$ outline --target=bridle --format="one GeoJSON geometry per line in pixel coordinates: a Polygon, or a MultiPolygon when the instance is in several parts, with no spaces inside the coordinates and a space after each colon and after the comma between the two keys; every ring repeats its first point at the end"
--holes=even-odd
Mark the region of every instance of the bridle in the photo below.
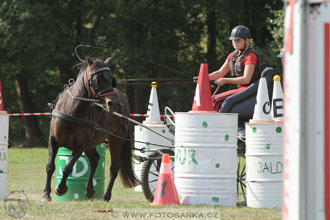
{"type": "MultiPolygon", "coordinates": [[[[75,99],[80,101],[89,102],[93,105],[97,106],[103,109],[104,110],[106,110],[105,106],[102,104],[100,98],[104,96],[113,94],[117,96],[120,105],[123,105],[122,101],[119,98],[113,87],[106,88],[100,91],[97,90],[99,90],[99,86],[97,81],[97,77],[99,77],[102,73],[104,74],[108,74],[105,76],[110,77],[110,68],[106,67],[102,67],[93,72],[89,71],[88,72],[88,67],[84,72],[83,79],[83,83],[86,90],[88,94],[88,98],[83,97],[79,97],[72,94],[70,88],[73,85],[75,81],[75,80],[70,78],[69,83],[67,86],[67,90],[71,98],[75,99]]],[[[115,80],[114,77],[113,80],[115,80]]]]}
{"type": "Polygon", "coordinates": [[[106,67],[103,67],[93,72],[88,71],[88,67],[84,72],[84,74],[83,79],[85,88],[88,93],[88,98],[89,98],[93,97],[96,98],[111,94],[114,94],[114,89],[112,86],[108,88],[102,89],[104,90],[98,91],[99,87],[97,79],[102,73],[105,78],[110,79],[110,68],[106,67]]]}

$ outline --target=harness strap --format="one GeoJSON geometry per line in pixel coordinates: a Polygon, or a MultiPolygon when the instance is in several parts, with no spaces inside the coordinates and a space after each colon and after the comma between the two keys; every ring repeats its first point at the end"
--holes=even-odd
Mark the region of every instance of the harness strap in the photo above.
{"type": "Polygon", "coordinates": [[[69,121],[73,123],[85,125],[89,126],[94,128],[95,125],[98,125],[94,122],[93,122],[87,118],[81,118],[66,114],[62,112],[55,109],[54,109],[51,114],[56,117],[60,118],[64,120],[69,121]]]}
{"type": "Polygon", "coordinates": [[[92,98],[91,97],[90,89],[92,88],[89,88],[88,78],[87,73],[87,69],[86,71],[85,69],[83,78],[84,86],[85,88],[88,93],[88,98],[92,98]]]}
{"type": "Polygon", "coordinates": [[[52,116],[54,116],[73,123],[85,125],[95,129],[98,131],[102,132],[106,134],[115,136],[120,137],[100,127],[98,123],[87,118],[81,118],[66,114],[62,112],[55,109],[52,112],[52,116]]]}
{"type": "MultiPolygon", "coordinates": [[[[172,146],[169,146],[158,144],[134,140],[132,140],[128,138],[122,137],[113,133],[108,131],[108,130],[101,128],[97,123],[92,121],[87,118],[81,118],[69,115],[55,109],[52,112],[52,116],[54,116],[70,122],[80,124],[89,126],[95,129],[99,132],[105,133],[105,134],[113,136],[124,140],[137,142],[138,143],[155,145],[156,146],[162,147],[173,148],[172,146]]],[[[141,151],[142,149],[131,147],[131,149],[141,151]]]]}

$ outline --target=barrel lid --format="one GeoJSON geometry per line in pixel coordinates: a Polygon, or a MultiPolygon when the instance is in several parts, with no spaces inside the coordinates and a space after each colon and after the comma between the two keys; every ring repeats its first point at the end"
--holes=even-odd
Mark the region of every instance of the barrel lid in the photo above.
{"type": "Polygon", "coordinates": [[[275,122],[275,120],[261,119],[253,119],[255,120],[251,119],[249,122],[249,124],[274,124],[275,122]]]}
{"type": "MultiPolygon", "coordinates": [[[[105,153],[106,145],[105,143],[102,143],[100,144],[95,147],[97,151],[99,154],[103,154],[105,153]]],[[[72,150],[69,149],[65,147],[60,147],[58,151],[61,153],[65,153],[72,154],[72,150]]],[[[84,155],[84,154],[85,153],[81,154],[84,155]]]]}

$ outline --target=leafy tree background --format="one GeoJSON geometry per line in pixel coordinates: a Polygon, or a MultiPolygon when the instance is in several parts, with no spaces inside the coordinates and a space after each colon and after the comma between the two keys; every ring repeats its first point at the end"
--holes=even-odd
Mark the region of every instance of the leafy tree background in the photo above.
{"type": "MultiPolygon", "coordinates": [[[[74,52],[75,47],[80,44],[99,46],[106,49],[79,48],[78,53],[83,58],[89,56],[105,58],[109,56],[113,56],[112,72],[119,82],[118,86],[129,98],[132,113],[146,113],[151,81],[164,78],[173,78],[169,81],[158,81],[158,95],[161,113],[166,105],[175,111],[187,111],[191,109],[195,86],[192,82],[192,77],[198,75],[200,63],[209,63],[209,72],[218,69],[232,50],[232,46],[228,38],[233,27],[242,23],[249,27],[261,60],[262,67],[271,66],[275,68],[276,73],[281,74],[281,65],[276,55],[282,47],[283,33],[283,2],[279,0],[234,0],[230,1],[220,0],[197,1],[179,0],[96,0],[92,1],[82,0],[58,0],[38,1],[4,0],[0,3],[0,74],[5,110],[9,112],[44,112],[48,103],[54,100],[70,78],[76,78],[78,71],[72,67],[79,62],[74,52]]],[[[13,144],[18,144],[24,147],[46,146],[49,126],[49,117],[10,117],[10,139],[13,144]]]]}

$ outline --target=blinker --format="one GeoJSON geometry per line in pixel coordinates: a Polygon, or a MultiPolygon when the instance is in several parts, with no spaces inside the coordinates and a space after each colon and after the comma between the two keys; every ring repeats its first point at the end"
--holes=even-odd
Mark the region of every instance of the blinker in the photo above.
{"type": "Polygon", "coordinates": [[[108,72],[104,72],[103,75],[106,80],[110,80],[110,76],[108,72]]]}
{"type": "MultiPolygon", "coordinates": [[[[95,97],[102,96],[113,93],[113,89],[114,89],[113,85],[110,85],[109,84],[111,79],[111,76],[109,72],[111,70],[107,67],[103,67],[94,72],[90,74],[89,82],[92,92],[92,94],[93,92],[95,97]],[[99,82],[105,82],[100,84],[99,83],[99,82]],[[99,78],[99,77],[104,77],[100,79],[99,78]],[[110,86],[106,86],[104,85],[108,85],[110,86]]],[[[114,81],[115,81],[114,77],[113,80],[114,81]]],[[[112,84],[115,82],[111,82],[112,84]]]]}

